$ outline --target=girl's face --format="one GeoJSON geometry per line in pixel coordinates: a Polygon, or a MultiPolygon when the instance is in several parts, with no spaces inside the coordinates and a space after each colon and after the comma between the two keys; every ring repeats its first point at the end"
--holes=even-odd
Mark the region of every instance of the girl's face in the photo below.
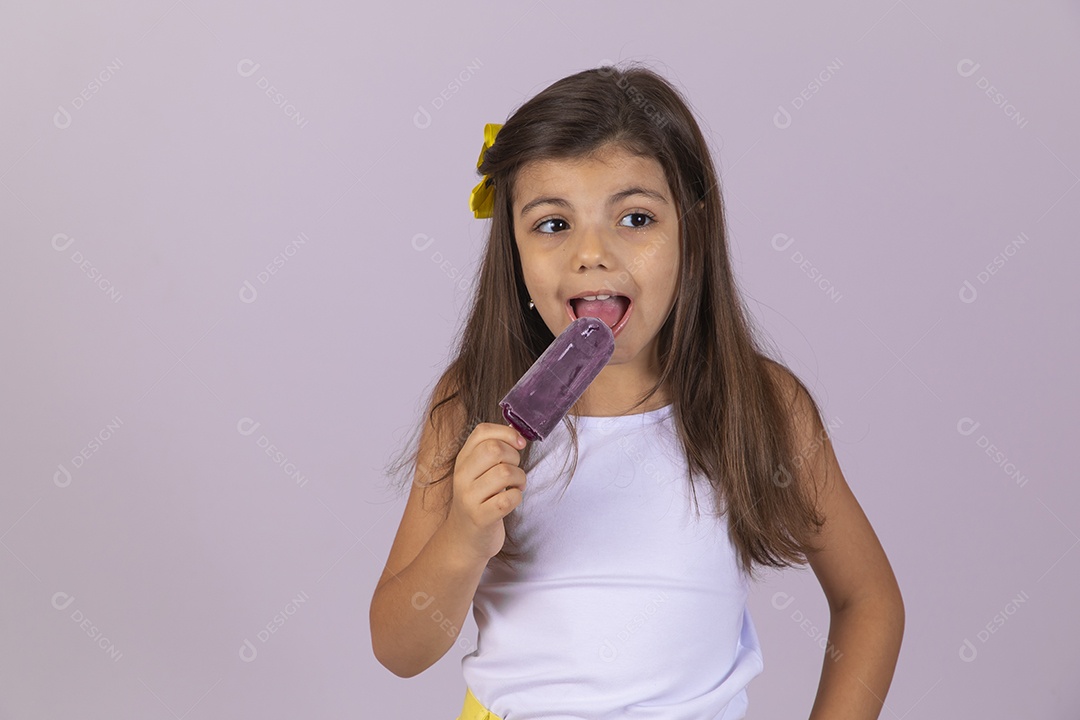
{"type": "Polygon", "coordinates": [[[616,334],[616,349],[608,365],[594,384],[607,375],[608,389],[614,392],[614,380],[639,386],[656,375],[656,335],[674,306],[679,272],[680,222],[673,194],[657,160],[634,155],[610,143],[590,159],[535,161],[524,166],[518,174],[513,201],[514,234],[526,286],[538,312],[554,335],[558,336],[577,315],[571,298],[599,291],[625,296],[618,307],[627,311],[605,319],[616,334]]]}

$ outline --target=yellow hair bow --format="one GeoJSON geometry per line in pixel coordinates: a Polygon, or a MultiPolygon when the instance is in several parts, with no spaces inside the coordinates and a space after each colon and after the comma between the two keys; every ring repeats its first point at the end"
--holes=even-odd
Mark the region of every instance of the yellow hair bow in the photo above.
{"type": "MultiPolygon", "coordinates": [[[[470,196],[470,207],[476,218],[489,218],[493,215],[494,194],[493,179],[485,174],[483,178],[473,189],[470,196]]],[[[482,162],[486,152],[494,143],[498,132],[503,124],[489,124],[484,125],[484,144],[477,162],[478,170],[482,162]]]]}

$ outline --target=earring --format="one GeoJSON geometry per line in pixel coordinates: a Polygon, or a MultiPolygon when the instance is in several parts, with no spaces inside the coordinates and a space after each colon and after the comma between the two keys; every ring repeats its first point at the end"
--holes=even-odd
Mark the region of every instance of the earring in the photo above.
{"type": "Polygon", "coordinates": [[[529,303],[529,307],[530,309],[534,309],[535,306],[534,302],[530,299],[529,303]]]}

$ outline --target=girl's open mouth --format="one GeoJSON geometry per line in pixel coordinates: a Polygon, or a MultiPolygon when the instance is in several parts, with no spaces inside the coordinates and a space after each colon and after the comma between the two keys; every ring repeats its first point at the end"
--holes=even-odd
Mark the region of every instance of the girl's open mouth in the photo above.
{"type": "Polygon", "coordinates": [[[580,317],[595,317],[600,319],[612,329],[613,335],[617,338],[623,328],[627,323],[633,308],[633,300],[627,296],[617,295],[612,295],[604,300],[587,300],[580,298],[572,298],[566,302],[567,312],[571,322],[580,317]]]}

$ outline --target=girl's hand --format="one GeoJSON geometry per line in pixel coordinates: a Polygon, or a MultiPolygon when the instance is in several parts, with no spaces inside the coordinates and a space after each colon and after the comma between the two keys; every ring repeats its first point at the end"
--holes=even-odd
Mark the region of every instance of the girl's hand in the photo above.
{"type": "Polygon", "coordinates": [[[453,480],[453,494],[451,507],[446,521],[466,551],[485,562],[501,550],[505,540],[504,518],[520,504],[526,483],[525,473],[520,467],[520,450],[525,447],[526,441],[513,427],[491,423],[479,423],[472,431],[457,456],[453,480]]]}

